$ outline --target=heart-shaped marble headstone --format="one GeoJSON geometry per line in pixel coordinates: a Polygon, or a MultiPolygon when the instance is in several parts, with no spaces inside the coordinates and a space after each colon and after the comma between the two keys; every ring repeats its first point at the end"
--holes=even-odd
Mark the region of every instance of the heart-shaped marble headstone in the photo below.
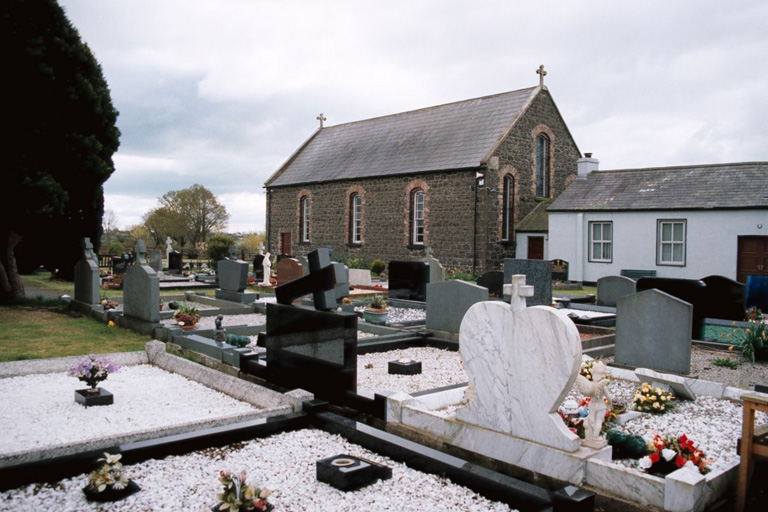
{"type": "Polygon", "coordinates": [[[457,420],[570,452],[578,451],[580,443],[578,436],[569,431],[555,411],[573,385],[579,370],[582,352],[579,334],[574,324],[565,314],[547,306],[535,306],[515,312],[508,303],[491,301],[474,304],[466,313],[460,326],[460,351],[473,393],[467,405],[456,412],[457,420]]]}

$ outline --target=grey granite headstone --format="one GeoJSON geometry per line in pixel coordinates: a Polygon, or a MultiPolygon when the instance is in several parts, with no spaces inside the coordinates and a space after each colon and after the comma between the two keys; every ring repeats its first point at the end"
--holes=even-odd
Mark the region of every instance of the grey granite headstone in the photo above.
{"type": "Polygon", "coordinates": [[[308,259],[304,256],[298,256],[294,259],[296,259],[301,263],[302,267],[303,275],[305,275],[309,274],[309,266],[308,259]]]}
{"type": "Polygon", "coordinates": [[[488,288],[459,280],[450,280],[427,284],[426,311],[426,325],[428,329],[458,334],[463,317],[469,308],[477,302],[487,301],[489,297],[488,288]]]}
{"type": "Polygon", "coordinates": [[[124,316],[146,322],[159,323],[159,279],[156,273],[148,264],[146,260],[146,246],[144,240],[138,240],[135,246],[136,262],[127,269],[123,282],[124,288],[124,316]]]}
{"type": "Polygon", "coordinates": [[[527,297],[527,306],[542,305],[552,306],[552,270],[550,261],[544,260],[512,259],[504,259],[504,283],[511,283],[512,276],[520,274],[525,275],[527,284],[534,286],[534,297],[527,297]]]}
{"type": "Polygon", "coordinates": [[[444,268],[440,262],[436,258],[432,257],[432,252],[431,248],[426,248],[427,256],[425,262],[429,264],[429,276],[430,274],[429,282],[432,283],[442,282],[445,281],[445,272],[444,268]]]}
{"type": "Polygon", "coordinates": [[[349,271],[348,267],[340,263],[334,262],[333,264],[335,268],[336,278],[336,284],[334,290],[335,290],[336,300],[339,301],[345,297],[348,297],[350,292],[349,271]]]}
{"type": "Polygon", "coordinates": [[[617,302],[615,363],[638,368],[648,368],[658,371],[686,374],[690,372],[691,346],[691,333],[693,313],[693,306],[688,303],[659,290],[651,289],[631,295],[620,297],[617,302]]]}
{"type": "Polygon", "coordinates": [[[606,276],[597,279],[597,305],[603,306],[616,307],[618,298],[636,293],[636,281],[627,277],[621,276],[606,276]]]}
{"type": "Polygon", "coordinates": [[[217,271],[220,288],[215,291],[215,297],[218,299],[227,300],[242,303],[248,303],[253,302],[259,298],[258,293],[252,292],[246,292],[249,263],[236,259],[236,250],[233,246],[230,251],[230,258],[223,260],[217,261],[217,271]]]}
{"type": "Polygon", "coordinates": [[[81,240],[81,246],[83,250],[83,257],[75,264],[75,300],[87,304],[93,305],[99,303],[99,293],[101,281],[100,281],[98,261],[93,249],[93,245],[88,237],[81,240]]]}
{"type": "Polygon", "coordinates": [[[372,286],[371,274],[369,270],[365,269],[349,269],[349,284],[353,286],[357,285],[366,286],[372,286]]]}
{"type": "Polygon", "coordinates": [[[152,249],[154,250],[149,251],[149,263],[150,267],[152,267],[155,272],[161,272],[163,265],[162,254],[161,250],[157,249],[152,249]]]}

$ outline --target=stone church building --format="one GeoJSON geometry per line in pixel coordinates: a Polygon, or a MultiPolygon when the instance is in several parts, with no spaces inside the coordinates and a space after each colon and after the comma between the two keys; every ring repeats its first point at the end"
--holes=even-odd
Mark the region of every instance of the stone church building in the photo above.
{"type": "Polygon", "coordinates": [[[525,254],[516,253],[520,225],[531,225],[529,215],[539,216],[576,176],[579,151],[546,86],[540,86],[334,126],[321,126],[267,181],[267,247],[271,254],[303,255],[318,247],[331,247],[336,259],[421,260],[428,247],[444,266],[479,273],[499,268],[505,257],[546,258],[546,232],[526,233],[525,254]]]}

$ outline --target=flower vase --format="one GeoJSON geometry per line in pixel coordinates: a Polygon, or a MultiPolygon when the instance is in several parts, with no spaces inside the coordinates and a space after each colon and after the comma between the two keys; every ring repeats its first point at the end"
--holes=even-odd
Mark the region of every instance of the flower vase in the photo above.
{"type": "Polygon", "coordinates": [[[87,407],[92,406],[110,405],[113,404],[113,394],[103,388],[98,387],[94,388],[75,390],[75,401],[80,404],[87,407]]]}
{"type": "Polygon", "coordinates": [[[363,313],[363,316],[366,322],[376,324],[386,324],[388,317],[388,311],[385,309],[378,309],[366,308],[363,313]]]}

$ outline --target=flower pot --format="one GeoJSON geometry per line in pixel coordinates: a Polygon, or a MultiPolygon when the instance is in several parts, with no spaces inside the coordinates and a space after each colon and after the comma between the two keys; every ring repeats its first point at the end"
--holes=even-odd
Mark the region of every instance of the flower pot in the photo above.
{"type": "Polygon", "coordinates": [[[191,330],[196,329],[197,325],[195,324],[193,325],[186,325],[178,326],[183,330],[187,331],[191,330]]]}
{"type": "Polygon", "coordinates": [[[376,309],[366,308],[363,313],[364,321],[375,324],[386,324],[388,317],[388,311],[385,309],[376,309]]]}
{"type": "Polygon", "coordinates": [[[113,394],[102,388],[98,387],[94,389],[85,389],[75,390],[75,401],[87,407],[92,406],[110,405],[113,404],[113,394]]]}
{"type": "Polygon", "coordinates": [[[142,489],[133,481],[130,481],[124,489],[114,489],[110,487],[101,492],[98,492],[88,486],[84,487],[83,490],[88,501],[101,502],[112,502],[121,500],[137,492],[142,489]]]}

